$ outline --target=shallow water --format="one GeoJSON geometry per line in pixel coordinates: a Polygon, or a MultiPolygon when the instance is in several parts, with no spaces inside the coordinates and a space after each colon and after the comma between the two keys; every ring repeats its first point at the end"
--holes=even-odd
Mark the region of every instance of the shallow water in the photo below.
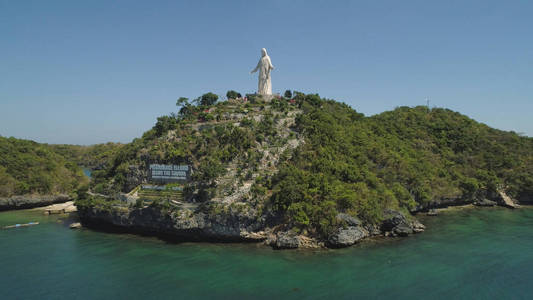
{"type": "Polygon", "coordinates": [[[260,299],[295,298],[318,299],[329,298],[458,299],[529,299],[533,293],[533,232],[533,208],[511,210],[500,208],[474,209],[445,212],[437,217],[426,217],[422,220],[428,227],[425,233],[406,238],[364,243],[347,249],[310,251],[275,251],[263,246],[254,244],[206,244],[196,243],[170,244],[157,239],[124,234],[113,234],[84,230],[72,230],[57,216],[45,216],[34,210],[0,212],[0,226],[37,221],[42,223],[32,227],[0,230],[0,291],[2,299],[98,299],[121,298],[138,299],[147,298],[166,299],[215,298],[234,299],[249,298],[260,299]]]}

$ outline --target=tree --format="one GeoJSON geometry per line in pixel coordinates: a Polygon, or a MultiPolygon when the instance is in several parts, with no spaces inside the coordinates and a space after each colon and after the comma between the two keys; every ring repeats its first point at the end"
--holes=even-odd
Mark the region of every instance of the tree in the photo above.
{"type": "Polygon", "coordinates": [[[201,96],[200,101],[200,105],[209,106],[215,104],[218,99],[218,97],[217,95],[210,92],[201,96]]]}
{"type": "Polygon", "coordinates": [[[241,97],[241,95],[237,92],[233,90],[229,90],[226,94],[227,99],[236,99],[241,97]]]}
{"type": "Polygon", "coordinates": [[[176,105],[176,106],[181,107],[186,106],[190,103],[188,101],[189,99],[185,97],[181,97],[177,100],[176,105]]]}
{"type": "Polygon", "coordinates": [[[162,116],[157,118],[157,121],[154,127],[156,135],[157,136],[161,136],[169,130],[174,128],[176,124],[176,120],[174,118],[167,116],[162,116]]]}
{"type": "Polygon", "coordinates": [[[292,98],[292,94],[291,90],[286,90],[284,94],[284,97],[290,99],[292,98]]]}
{"type": "Polygon", "coordinates": [[[189,102],[189,99],[185,97],[181,97],[177,100],[176,105],[178,108],[179,106],[179,114],[183,116],[188,115],[192,112],[192,106],[189,102]]]}

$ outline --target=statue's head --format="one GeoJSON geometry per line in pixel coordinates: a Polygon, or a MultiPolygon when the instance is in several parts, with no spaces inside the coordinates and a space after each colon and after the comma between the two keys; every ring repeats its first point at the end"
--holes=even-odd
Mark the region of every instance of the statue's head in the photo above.
{"type": "Polygon", "coordinates": [[[267,52],[265,48],[262,48],[261,51],[263,57],[266,56],[267,56],[267,52]]]}

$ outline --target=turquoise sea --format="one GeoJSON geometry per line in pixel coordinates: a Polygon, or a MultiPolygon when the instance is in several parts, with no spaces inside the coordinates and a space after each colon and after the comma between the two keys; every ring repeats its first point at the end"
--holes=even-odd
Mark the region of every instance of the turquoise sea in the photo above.
{"type": "Polygon", "coordinates": [[[0,230],[0,299],[301,299],[501,299],[531,299],[533,295],[533,208],[524,208],[516,211],[500,208],[473,209],[445,212],[437,217],[424,217],[423,222],[429,227],[425,233],[406,238],[365,242],[354,247],[340,250],[300,251],[276,251],[257,244],[208,244],[196,243],[170,244],[155,238],[97,232],[85,229],[72,231],[59,216],[45,216],[35,210],[0,212],[0,227],[22,222],[37,221],[42,223],[32,227],[0,230]]]}

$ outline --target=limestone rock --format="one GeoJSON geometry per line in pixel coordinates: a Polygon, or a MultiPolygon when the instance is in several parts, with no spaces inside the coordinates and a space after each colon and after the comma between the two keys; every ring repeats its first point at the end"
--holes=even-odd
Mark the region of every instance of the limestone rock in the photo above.
{"type": "Polygon", "coordinates": [[[339,213],[336,217],[338,220],[343,221],[349,226],[359,226],[362,224],[360,220],[357,218],[349,215],[345,213],[339,213]]]}
{"type": "Polygon", "coordinates": [[[300,245],[300,241],[298,236],[289,232],[282,232],[277,234],[276,242],[275,244],[275,248],[280,249],[295,249],[299,247],[300,245]]]}
{"type": "Polygon", "coordinates": [[[248,232],[245,231],[241,232],[241,237],[246,240],[253,241],[262,241],[264,240],[268,237],[266,232],[262,231],[256,232],[248,232]]]}
{"type": "Polygon", "coordinates": [[[497,199],[500,204],[506,207],[511,208],[519,208],[520,206],[510,197],[502,190],[499,190],[498,193],[498,197],[497,199]]]}
{"type": "Polygon", "coordinates": [[[494,201],[493,201],[486,199],[482,199],[484,200],[481,200],[474,202],[474,205],[479,206],[486,207],[490,207],[495,206],[498,204],[494,201]]]}
{"type": "Polygon", "coordinates": [[[57,203],[63,203],[72,200],[70,196],[61,194],[59,195],[27,195],[13,196],[5,198],[0,198],[0,211],[4,210],[19,209],[25,209],[45,206],[57,203]]]}
{"type": "Polygon", "coordinates": [[[77,222],[75,223],[73,223],[69,225],[69,228],[72,229],[78,229],[82,227],[81,223],[77,222]]]}
{"type": "Polygon", "coordinates": [[[411,222],[411,225],[414,233],[420,233],[424,231],[425,231],[425,225],[424,225],[417,220],[415,220],[411,222]]]}
{"type": "Polygon", "coordinates": [[[422,232],[426,226],[415,220],[409,220],[400,212],[392,210],[386,210],[385,215],[386,217],[381,226],[381,230],[388,236],[390,235],[395,236],[406,236],[413,233],[422,232]]]}
{"type": "Polygon", "coordinates": [[[357,226],[350,226],[346,228],[339,228],[332,234],[328,238],[328,242],[329,246],[338,248],[351,246],[352,245],[366,237],[370,236],[369,235],[368,231],[361,227],[357,226]]]}
{"type": "Polygon", "coordinates": [[[230,208],[225,213],[223,209],[215,215],[210,215],[207,211],[183,209],[171,214],[151,206],[142,208],[122,207],[115,207],[111,209],[99,208],[78,208],[78,214],[84,225],[95,227],[119,227],[127,231],[160,235],[183,241],[258,241],[263,240],[268,236],[262,232],[265,227],[265,219],[256,217],[256,212],[252,209],[242,208],[234,211],[230,208]]]}
{"type": "Polygon", "coordinates": [[[381,234],[380,226],[373,224],[363,224],[364,228],[368,231],[370,237],[371,236],[376,236],[381,234]]]}

